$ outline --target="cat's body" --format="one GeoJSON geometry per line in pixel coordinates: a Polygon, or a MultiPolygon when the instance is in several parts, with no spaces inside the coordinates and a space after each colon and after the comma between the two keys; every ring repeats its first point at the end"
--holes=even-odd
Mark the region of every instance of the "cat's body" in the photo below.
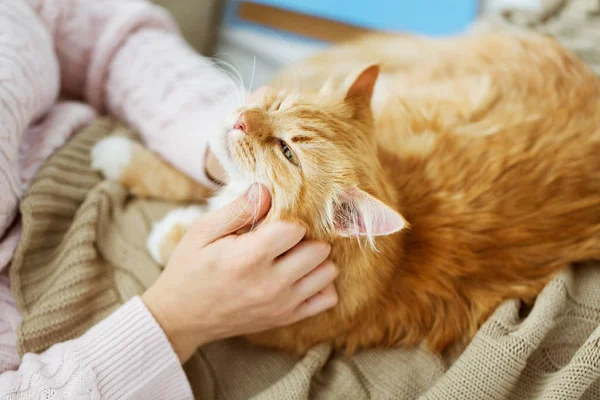
{"type": "MultiPolygon", "coordinates": [[[[246,110],[245,119],[257,134],[230,138],[234,156],[219,154],[220,138],[212,146],[233,175],[238,188],[229,194],[234,195],[250,182],[244,168],[269,186],[274,196],[270,217],[300,220],[308,226],[308,236],[332,242],[332,258],[341,270],[336,282],[340,302],[334,309],[291,326],[251,336],[251,342],[301,353],[318,343],[331,342],[350,351],[363,347],[425,344],[437,351],[468,341],[499,303],[511,297],[530,302],[557,271],[579,260],[600,259],[600,85],[594,75],[576,58],[546,37],[491,36],[433,40],[402,37],[376,37],[332,49],[283,72],[273,83],[278,88],[296,87],[300,76],[303,94],[266,99],[263,106],[246,110]],[[266,167],[256,161],[257,154],[270,156],[272,137],[296,144],[293,168],[275,159],[266,167]],[[376,61],[382,68],[371,102],[371,90],[377,76],[370,68],[353,82],[341,84],[343,78],[376,61]],[[328,79],[332,92],[304,95],[311,86],[320,90],[328,79]],[[365,241],[350,237],[354,234],[374,239],[375,250],[365,241]],[[341,79],[331,79],[331,65],[335,65],[341,79]],[[322,178],[322,188],[309,187],[322,178]],[[342,100],[334,94],[341,90],[346,93],[342,100]]],[[[172,248],[163,235],[158,251],[172,248]]]]}

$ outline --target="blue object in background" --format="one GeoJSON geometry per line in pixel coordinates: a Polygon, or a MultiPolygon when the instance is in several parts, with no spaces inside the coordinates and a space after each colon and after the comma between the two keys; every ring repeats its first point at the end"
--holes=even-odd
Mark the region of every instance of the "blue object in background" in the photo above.
{"type": "Polygon", "coordinates": [[[348,24],[382,31],[401,32],[428,35],[450,35],[459,33],[467,28],[477,16],[479,0],[252,0],[252,2],[257,3],[337,21],[348,24]]]}

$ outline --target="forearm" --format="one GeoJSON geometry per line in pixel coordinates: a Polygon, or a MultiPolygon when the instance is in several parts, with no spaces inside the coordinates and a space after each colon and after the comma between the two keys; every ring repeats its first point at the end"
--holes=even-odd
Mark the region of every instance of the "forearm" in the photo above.
{"type": "Polygon", "coordinates": [[[230,77],[215,66],[210,60],[195,53],[179,35],[156,29],[144,29],[133,35],[125,42],[111,65],[106,88],[107,106],[111,113],[124,119],[140,131],[147,146],[177,168],[209,188],[215,188],[214,183],[205,174],[206,154],[209,137],[223,129],[225,116],[239,106],[242,99],[242,90],[230,77]]]}
{"type": "Polygon", "coordinates": [[[13,372],[6,372],[0,375],[0,397],[9,394],[16,393],[27,398],[38,398],[37,394],[51,388],[53,392],[63,398],[77,398],[82,394],[94,394],[103,399],[149,398],[158,399],[193,399],[190,387],[179,361],[162,329],[154,319],[140,298],[136,297],[78,339],[57,344],[41,354],[25,354],[18,370],[13,372]]]}
{"type": "Polygon", "coordinates": [[[146,1],[136,0],[108,0],[91,2],[87,0],[29,0],[53,37],[60,70],[62,91],[70,96],[81,97],[97,109],[109,112],[128,122],[140,131],[148,146],[176,167],[209,188],[215,188],[214,184],[205,174],[205,158],[207,150],[208,137],[222,127],[223,118],[243,101],[243,91],[228,75],[222,72],[209,60],[195,53],[179,34],[171,17],[162,9],[146,1]]]}

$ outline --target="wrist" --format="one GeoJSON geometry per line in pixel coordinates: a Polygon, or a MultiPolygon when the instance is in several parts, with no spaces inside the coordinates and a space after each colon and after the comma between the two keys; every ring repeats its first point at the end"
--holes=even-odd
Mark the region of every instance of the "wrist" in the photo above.
{"type": "Polygon", "coordinates": [[[182,364],[186,362],[193,354],[198,347],[211,341],[203,332],[193,329],[193,325],[189,324],[190,318],[181,314],[181,307],[172,306],[167,296],[154,286],[151,286],[141,297],[149,311],[163,330],[173,349],[182,364]]]}

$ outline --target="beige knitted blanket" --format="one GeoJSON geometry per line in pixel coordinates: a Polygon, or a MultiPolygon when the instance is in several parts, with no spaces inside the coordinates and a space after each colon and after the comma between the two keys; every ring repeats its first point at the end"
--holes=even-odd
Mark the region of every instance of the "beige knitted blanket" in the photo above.
{"type": "Polygon", "coordinates": [[[575,53],[591,67],[600,76],[600,0],[539,0],[544,8],[539,12],[512,11],[508,10],[498,15],[487,15],[479,19],[471,29],[476,32],[527,30],[531,30],[550,35],[558,39],[561,44],[575,53]]]}
{"type": "MultiPolygon", "coordinates": [[[[333,353],[327,344],[314,349],[301,359],[250,346],[241,340],[234,339],[203,346],[185,367],[197,399],[474,399],[600,399],[600,268],[589,265],[575,267],[556,277],[542,292],[531,310],[524,310],[517,301],[508,301],[497,310],[458,359],[451,364],[422,349],[398,349],[364,351],[349,359],[333,353]]],[[[40,352],[57,342],[76,337],[134,295],[140,293],[156,279],[161,270],[146,253],[145,239],[151,225],[173,206],[165,203],[130,198],[118,184],[104,181],[89,168],[89,152],[94,143],[117,128],[111,120],[101,119],[81,131],[49,160],[37,175],[21,206],[24,228],[23,237],[10,271],[14,294],[24,319],[17,335],[20,352],[40,352]]],[[[589,41],[599,44],[598,1],[578,0],[564,3],[553,17],[541,15],[534,29],[548,29],[561,21],[568,10],[577,7],[587,10],[568,33],[582,32],[589,36],[580,40],[574,37],[565,40],[580,43],[579,52],[591,65],[599,66],[598,51],[594,53],[589,41]]],[[[488,28],[508,23],[508,18],[489,23],[488,28]]],[[[537,20],[527,15],[526,21],[537,20]]]]}

